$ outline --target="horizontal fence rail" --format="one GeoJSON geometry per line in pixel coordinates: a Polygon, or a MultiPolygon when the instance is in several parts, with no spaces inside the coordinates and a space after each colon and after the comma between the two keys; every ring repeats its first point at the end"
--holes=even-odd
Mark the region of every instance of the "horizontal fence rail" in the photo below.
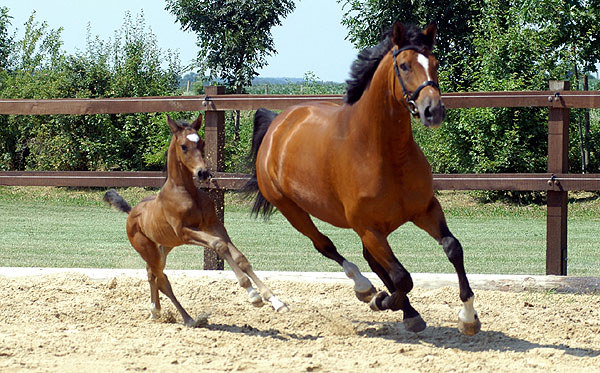
{"type": "MultiPolygon", "coordinates": [[[[600,174],[552,174],[546,173],[524,174],[433,174],[433,184],[435,190],[504,190],[527,191],[600,191],[600,174]]],[[[166,175],[162,172],[158,171],[126,172],[116,171],[105,172],[87,171],[8,171],[0,173],[0,185],[9,186],[62,186],[85,187],[160,187],[164,183],[166,175]]],[[[250,175],[233,173],[217,172],[210,181],[201,183],[199,187],[209,189],[240,190],[249,179],[250,175]]]]}
{"type": "MultiPolygon", "coordinates": [[[[547,223],[546,274],[567,275],[567,195],[569,191],[600,191],[600,174],[568,174],[569,110],[579,108],[600,108],[600,91],[570,91],[568,82],[552,81],[548,91],[446,93],[442,95],[445,106],[450,109],[466,108],[521,107],[539,107],[548,109],[548,168],[546,173],[508,174],[433,174],[434,189],[439,190],[496,190],[541,191],[547,193],[547,223]]],[[[327,101],[343,105],[343,96],[336,95],[225,95],[223,87],[205,87],[206,95],[190,96],[120,98],[31,100],[0,99],[0,115],[81,115],[200,111],[205,111],[205,141],[207,162],[215,177],[199,186],[207,190],[215,202],[218,215],[223,221],[224,190],[240,190],[248,179],[249,175],[224,172],[224,110],[255,110],[262,107],[274,110],[283,110],[290,106],[313,101],[327,101]]],[[[160,187],[166,178],[162,172],[151,171],[147,172],[21,171],[0,172],[0,185],[17,186],[129,187],[160,187]]],[[[205,250],[205,269],[223,269],[223,263],[209,250],[205,250]]]]}
{"type": "MultiPolygon", "coordinates": [[[[262,107],[275,110],[281,110],[293,105],[314,101],[328,101],[343,104],[342,95],[205,95],[198,96],[143,97],[133,98],[61,99],[40,100],[0,99],[0,114],[25,115],[51,115],[55,114],[78,115],[135,113],[222,110],[255,110],[262,107]]],[[[525,92],[496,92],[450,93],[443,94],[442,98],[447,108],[516,107],[581,108],[600,108],[600,91],[529,91],[525,92]]]]}

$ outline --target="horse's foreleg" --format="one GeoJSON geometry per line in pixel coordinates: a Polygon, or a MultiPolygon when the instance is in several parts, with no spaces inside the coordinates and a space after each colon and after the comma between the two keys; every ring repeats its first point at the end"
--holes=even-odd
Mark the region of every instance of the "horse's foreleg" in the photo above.
{"type": "Polygon", "coordinates": [[[463,309],[459,312],[458,319],[458,328],[463,334],[471,336],[479,332],[481,327],[481,323],[475,310],[473,305],[474,301],[474,294],[469,284],[464,266],[463,249],[460,243],[452,234],[448,228],[445,219],[442,209],[437,199],[434,197],[426,213],[413,220],[415,224],[427,232],[442,245],[443,249],[449,260],[453,265],[458,277],[460,293],[460,298],[463,303],[463,309]]]}
{"type": "Polygon", "coordinates": [[[273,306],[278,311],[282,311],[287,310],[287,306],[276,297],[272,293],[258,278],[254,273],[249,262],[245,257],[231,242],[224,227],[220,226],[214,227],[211,233],[194,229],[183,227],[184,239],[187,243],[199,245],[213,249],[219,256],[225,260],[232,269],[240,285],[248,292],[251,303],[258,307],[263,306],[263,301],[261,295],[253,288],[251,278],[255,282],[265,297],[273,306]]]}
{"type": "MultiPolygon", "coordinates": [[[[279,312],[284,312],[288,310],[288,306],[273,294],[273,293],[254,272],[251,265],[243,253],[240,251],[230,242],[228,246],[232,260],[257,286],[263,298],[269,301],[275,310],[279,312]]],[[[254,290],[253,288],[249,293],[254,290]]]]}

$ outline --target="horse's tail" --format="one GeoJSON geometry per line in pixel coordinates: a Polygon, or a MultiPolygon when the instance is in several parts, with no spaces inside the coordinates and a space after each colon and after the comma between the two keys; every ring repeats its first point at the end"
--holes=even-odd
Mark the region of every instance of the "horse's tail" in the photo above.
{"type": "Polygon", "coordinates": [[[252,166],[253,172],[250,179],[243,187],[242,192],[249,194],[253,194],[256,193],[256,196],[253,207],[251,211],[251,215],[256,216],[262,214],[264,218],[268,218],[274,211],[274,207],[261,193],[258,186],[256,170],[256,162],[258,151],[265,135],[271,123],[278,114],[262,107],[255,112],[251,152],[249,156],[252,166]]]}
{"type": "Polygon", "coordinates": [[[129,214],[132,208],[125,200],[124,198],[117,193],[115,189],[109,189],[105,194],[103,200],[108,203],[113,207],[125,213],[129,214]]]}

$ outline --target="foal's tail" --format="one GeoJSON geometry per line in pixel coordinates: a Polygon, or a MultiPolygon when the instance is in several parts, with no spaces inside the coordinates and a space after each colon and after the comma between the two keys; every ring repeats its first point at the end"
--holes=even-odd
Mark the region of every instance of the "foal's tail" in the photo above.
{"type": "Polygon", "coordinates": [[[132,208],[125,200],[125,199],[118,194],[115,189],[109,189],[105,194],[103,200],[108,203],[113,207],[125,213],[129,214],[132,208]]]}
{"type": "Polygon", "coordinates": [[[253,132],[251,152],[249,156],[253,167],[253,173],[249,181],[243,187],[242,192],[249,194],[256,193],[255,201],[250,215],[257,216],[261,213],[264,218],[268,218],[274,211],[274,207],[261,193],[258,186],[256,170],[256,163],[258,151],[265,135],[271,123],[278,114],[263,108],[261,108],[256,111],[254,118],[254,127],[253,132]]]}

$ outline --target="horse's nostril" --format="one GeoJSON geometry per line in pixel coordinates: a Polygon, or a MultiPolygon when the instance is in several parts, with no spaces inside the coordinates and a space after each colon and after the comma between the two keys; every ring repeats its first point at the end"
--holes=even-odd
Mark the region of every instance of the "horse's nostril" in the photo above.
{"type": "Polygon", "coordinates": [[[426,118],[432,118],[433,116],[431,112],[429,105],[427,108],[426,106],[424,113],[426,118]]]}
{"type": "Polygon", "coordinates": [[[207,170],[199,170],[197,174],[197,178],[202,181],[209,179],[211,176],[210,172],[207,170]]]}

